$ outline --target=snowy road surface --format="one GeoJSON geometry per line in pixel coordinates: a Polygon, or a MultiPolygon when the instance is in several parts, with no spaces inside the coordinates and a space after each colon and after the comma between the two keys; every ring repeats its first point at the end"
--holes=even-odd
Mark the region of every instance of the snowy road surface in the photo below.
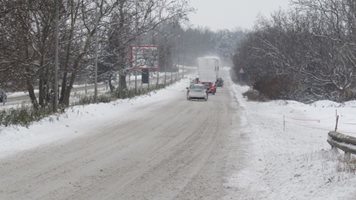
{"type": "Polygon", "coordinates": [[[81,136],[67,141],[55,142],[50,145],[42,146],[0,159],[0,199],[10,200],[47,199],[55,200],[60,199],[92,200],[115,199],[129,200],[148,199],[209,199],[214,200],[221,199],[224,195],[224,177],[228,176],[230,167],[227,161],[233,145],[235,154],[239,154],[236,141],[231,145],[231,134],[238,124],[237,115],[238,111],[227,87],[219,90],[216,96],[209,96],[209,101],[186,101],[184,88],[176,91],[176,98],[171,98],[166,101],[158,101],[142,107],[138,106],[130,120],[120,120],[113,118],[109,121],[97,126],[81,136]]]}

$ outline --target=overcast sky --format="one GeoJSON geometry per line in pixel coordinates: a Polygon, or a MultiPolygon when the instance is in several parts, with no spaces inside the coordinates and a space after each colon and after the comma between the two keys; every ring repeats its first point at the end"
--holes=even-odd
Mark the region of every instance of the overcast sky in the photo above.
{"type": "Polygon", "coordinates": [[[269,16],[272,12],[277,10],[280,8],[284,9],[288,7],[289,3],[289,0],[190,0],[191,4],[197,11],[189,16],[191,25],[199,26],[208,27],[213,30],[224,29],[229,29],[233,30],[239,27],[243,29],[251,29],[253,25],[256,20],[258,15],[269,16]]]}

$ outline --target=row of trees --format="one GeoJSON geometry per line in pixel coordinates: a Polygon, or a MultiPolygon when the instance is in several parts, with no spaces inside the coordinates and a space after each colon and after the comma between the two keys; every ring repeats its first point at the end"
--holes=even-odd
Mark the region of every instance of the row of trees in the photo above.
{"type": "Polygon", "coordinates": [[[58,86],[54,84],[56,75],[55,71],[55,60],[56,50],[59,54],[59,67],[58,80],[60,81],[59,104],[68,107],[72,87],[78,77],[86,76],[95,64],[97,59],[99,67],[109,80],[117,73],[120,77],[119,87],[123,89],[127,87],[125,78],[130,64],[129,55],[130,45],[142,44],[148,38],[154,38],[154,34],[165,26],[179,26],[191,9],[186,0],[51,0],[46,1],[38,0],[0,0],[0,83],[3,87],[21,89],[25,88],[28,92],[34,108],[38,109],[52,104],[51,92],[57,90],[58,86]],[[39,88],[39,94],[37,99],[34,89],[39,88]],[[58,36],[59,46],[54,45],[58,36]]]}
{"type": "Polygon", "coordinates": [[[241,44],[235,54],[233,60],[237,74],[243,68],[249,77],[249,83],[266,95],[271,98],[293,99],[303,101],[322,99],[329,99],[337,101],[343,101],[355,98],[353,90],[355,86],[356,58],[356,1],[352,0],[294,0],[292,8],[287,12],[280,11],[272,15],[272,19],[261,19],[253,30],[241,44]]]}

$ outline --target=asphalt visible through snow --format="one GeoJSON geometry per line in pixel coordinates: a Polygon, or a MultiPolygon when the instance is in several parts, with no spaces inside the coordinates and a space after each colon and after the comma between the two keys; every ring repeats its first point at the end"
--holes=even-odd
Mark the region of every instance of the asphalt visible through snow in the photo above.
{"type": "Polygon", "coordinates": [[[230,166],[231,153],[239,154],[238,141],[233,141],[231,135],[237,133],[239,111],[230,93],[228,80],[224,88],[219,88],[215,96],[210,95],[208,101],[186,101],[184,89],[180,91],[177,99],[162,104],[153,104],[149,107],[140,108],[143,112],[135,119],[123,122],[118,122],[114,119],[106,124],[100,125],[91,132],[80,137],[64,143],[56,143],[34,149],[0,160],[0,199],[13,200],[27,200],[31,199],[52,200],[74,199],[79,200],[169,200],[194,200],[198,199],[211,200],[223,199],[225,192],[224,184],[231,171],[239,166],[230,166]]]}

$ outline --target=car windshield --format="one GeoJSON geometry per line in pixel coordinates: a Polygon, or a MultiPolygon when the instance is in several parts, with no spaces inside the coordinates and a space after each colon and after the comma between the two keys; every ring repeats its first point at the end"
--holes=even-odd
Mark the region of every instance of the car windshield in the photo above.
{"type": "Polygon", "coordinates": [[[193,91],[201,91],[205,90],[204,86],[202,84],[201,86],[199,85],[200,86],[194,85],[196,86],[192,86],[190,89],[193,91]]]}

